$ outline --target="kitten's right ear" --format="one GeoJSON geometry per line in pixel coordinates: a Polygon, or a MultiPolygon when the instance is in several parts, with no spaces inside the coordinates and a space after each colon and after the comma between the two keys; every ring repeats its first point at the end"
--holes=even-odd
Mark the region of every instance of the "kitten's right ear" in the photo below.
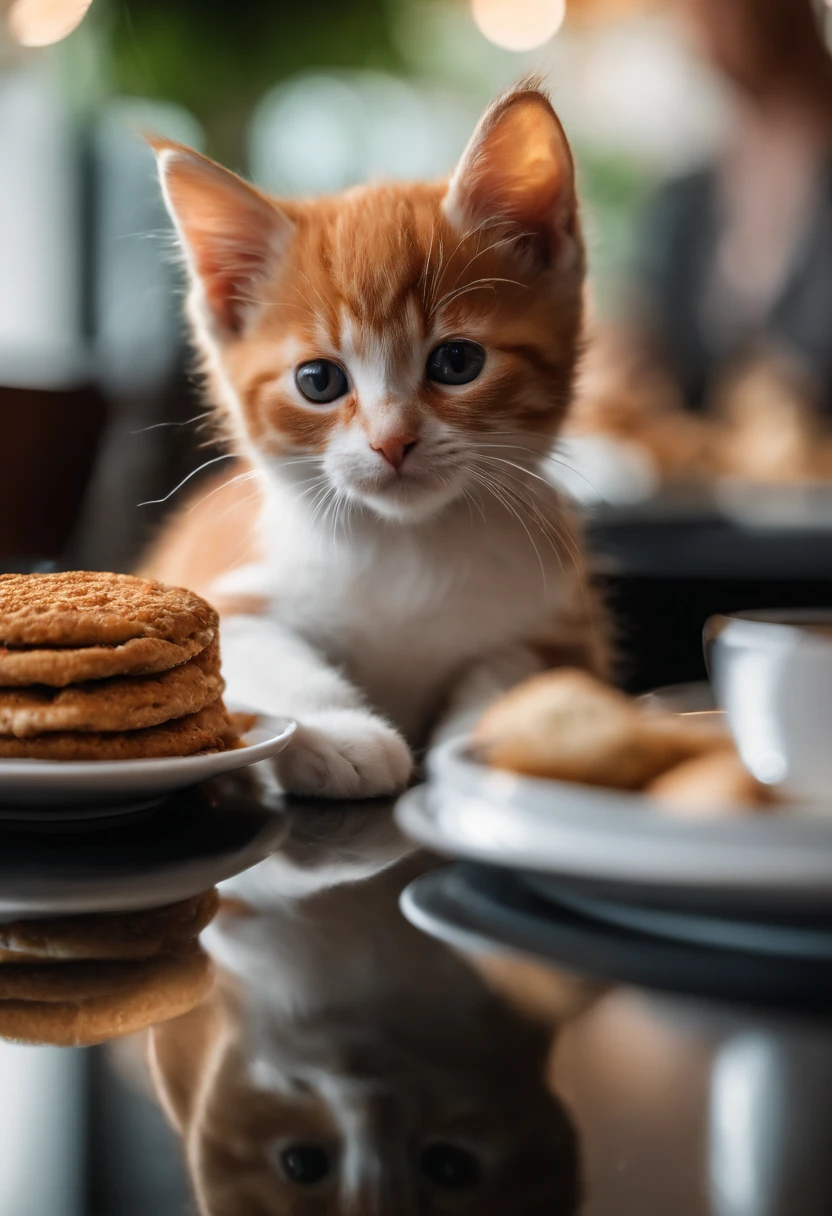
{"type": "Polygon", "coordinates": [[[562,263],[579,245],[574,166],[571,151],[560,123],[547,96],[532,82],[498,98],[485,112],[450,181],[443,206],[448,219],[463,232],[485,224],[508,225],[517,229],[519,249],[528,241],[539,262],[550,265],[562,263]]]}
{"type": "Polygon", "coordinates": [[[239,335],[251,310],[258,303],[257,290],[276,263],[294,229],[290,220],[267,198],[242,179],[188,147],[151,136],[147,139],[156,154],[163,195],[183,246],[194,283],[201,290],[208,317],[219,336],[239,335]]]}

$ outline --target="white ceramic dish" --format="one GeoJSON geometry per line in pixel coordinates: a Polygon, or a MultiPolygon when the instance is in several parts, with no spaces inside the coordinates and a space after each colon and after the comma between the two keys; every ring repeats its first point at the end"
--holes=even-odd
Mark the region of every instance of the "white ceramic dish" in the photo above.
{"type": "Polygon", "coordinates": [[[665,816],[645,795],[523,777],[486,768],[469,755],[465,739],[449,742],[433,754],[428,765],[431,783],[408,792],[397,804],[397,818],[405,833],[440,854],[552,875],[638,898],[661,894],[667,904],[748,907],[832,908],[832,819],[820,807],[783,807],[773,815],[698,819],[665,816]]]}
{"type": "Polygon", "coordinates": [[[145,803],[162,795],[275,756],[287,746],[297,726],[289,719],[258,714],[254,726],[243,737],[244,746],[226,751],[185,757],[120,761],[52,761],[13,759],[0,759],[0,817],[12,818],[24,808],[69,807],[83,805],[91,815],[124,809],[125,804],[145,803]]]}

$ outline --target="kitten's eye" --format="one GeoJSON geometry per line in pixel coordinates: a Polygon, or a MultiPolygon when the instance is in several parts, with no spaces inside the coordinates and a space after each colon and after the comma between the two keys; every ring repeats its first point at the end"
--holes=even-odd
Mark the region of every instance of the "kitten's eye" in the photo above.
{"type": "Polygon", "coordinates": [[[348,391],[347,377],[341,367],[328,360],[316,360],[302,365],[297,369],[295,376],[296,385],[304,397],[311,402],[324,404],[333,402],[348,391]]]}
{"type": "Polygon", "coordinates": [[[308,1186],[315,1185],[327,1177],[330,1169],[330,1160],[326,1149],[318,1145],[310,1144],[296,1144],[288,1147],[281,1153],[280,1160],[287,1177],[299,1185],[308,1186]]]}
{"type": "Polygon", "coordinates": [[[476,1158],[471,1152],[451,1144],[437,1143],[428,1147],[422,1152],[420,1161],[421,1169],[430,1182],[440,1189],[453,1190],[468,1188],[476,1185],[480,1177],[480,1166],[476,1158]]]}
{"type": "Polygon", "coordinates": [[[435,349],[429,357],[427,365],[427,377],[436,382],[453,385],[469,383],[478,377],[485,363],[486,353],[482,347],[475,343],[465,340],[460,340],[442,344],[435,349]]]}

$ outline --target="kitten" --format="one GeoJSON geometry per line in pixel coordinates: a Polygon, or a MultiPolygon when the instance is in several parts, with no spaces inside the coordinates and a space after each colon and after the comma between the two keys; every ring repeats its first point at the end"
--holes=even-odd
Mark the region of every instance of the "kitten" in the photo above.
{"type": "Polygon", "coordinates": [[[224,667],[231,699],[297,718],[301,729],[277,764],[286,789],[303,794],[362,798],[403,788],[412,772],[412,750],[464,730],[492,697],[556,660],[599,669],[604,657],[581,575],[579,548],[567,511],[542,471],[570,400],[581,332],[585,262],[570,149],[548,98],[531,84],[506,94],[486,111],[449,183],[367,185],[335,197],[275,202],[192,150],[154,139],[163,191],[181,242],[191,281],[189,314],[214,400],[243,462],[235,483],[197,504],[164,537],[146,572],[205,591],[223,610],[224,667]]]}

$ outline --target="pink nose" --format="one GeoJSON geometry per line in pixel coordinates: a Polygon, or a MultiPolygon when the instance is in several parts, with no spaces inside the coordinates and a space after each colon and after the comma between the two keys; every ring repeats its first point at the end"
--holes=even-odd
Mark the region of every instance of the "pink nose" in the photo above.
{"type": "Polygon", "coordinates": [[[395,470],[400,469],[408,453],[416,446],[417,440],[404,436],[395,436],[378,443],[371,443],[371,447],[382,455],[395,470]]]}

